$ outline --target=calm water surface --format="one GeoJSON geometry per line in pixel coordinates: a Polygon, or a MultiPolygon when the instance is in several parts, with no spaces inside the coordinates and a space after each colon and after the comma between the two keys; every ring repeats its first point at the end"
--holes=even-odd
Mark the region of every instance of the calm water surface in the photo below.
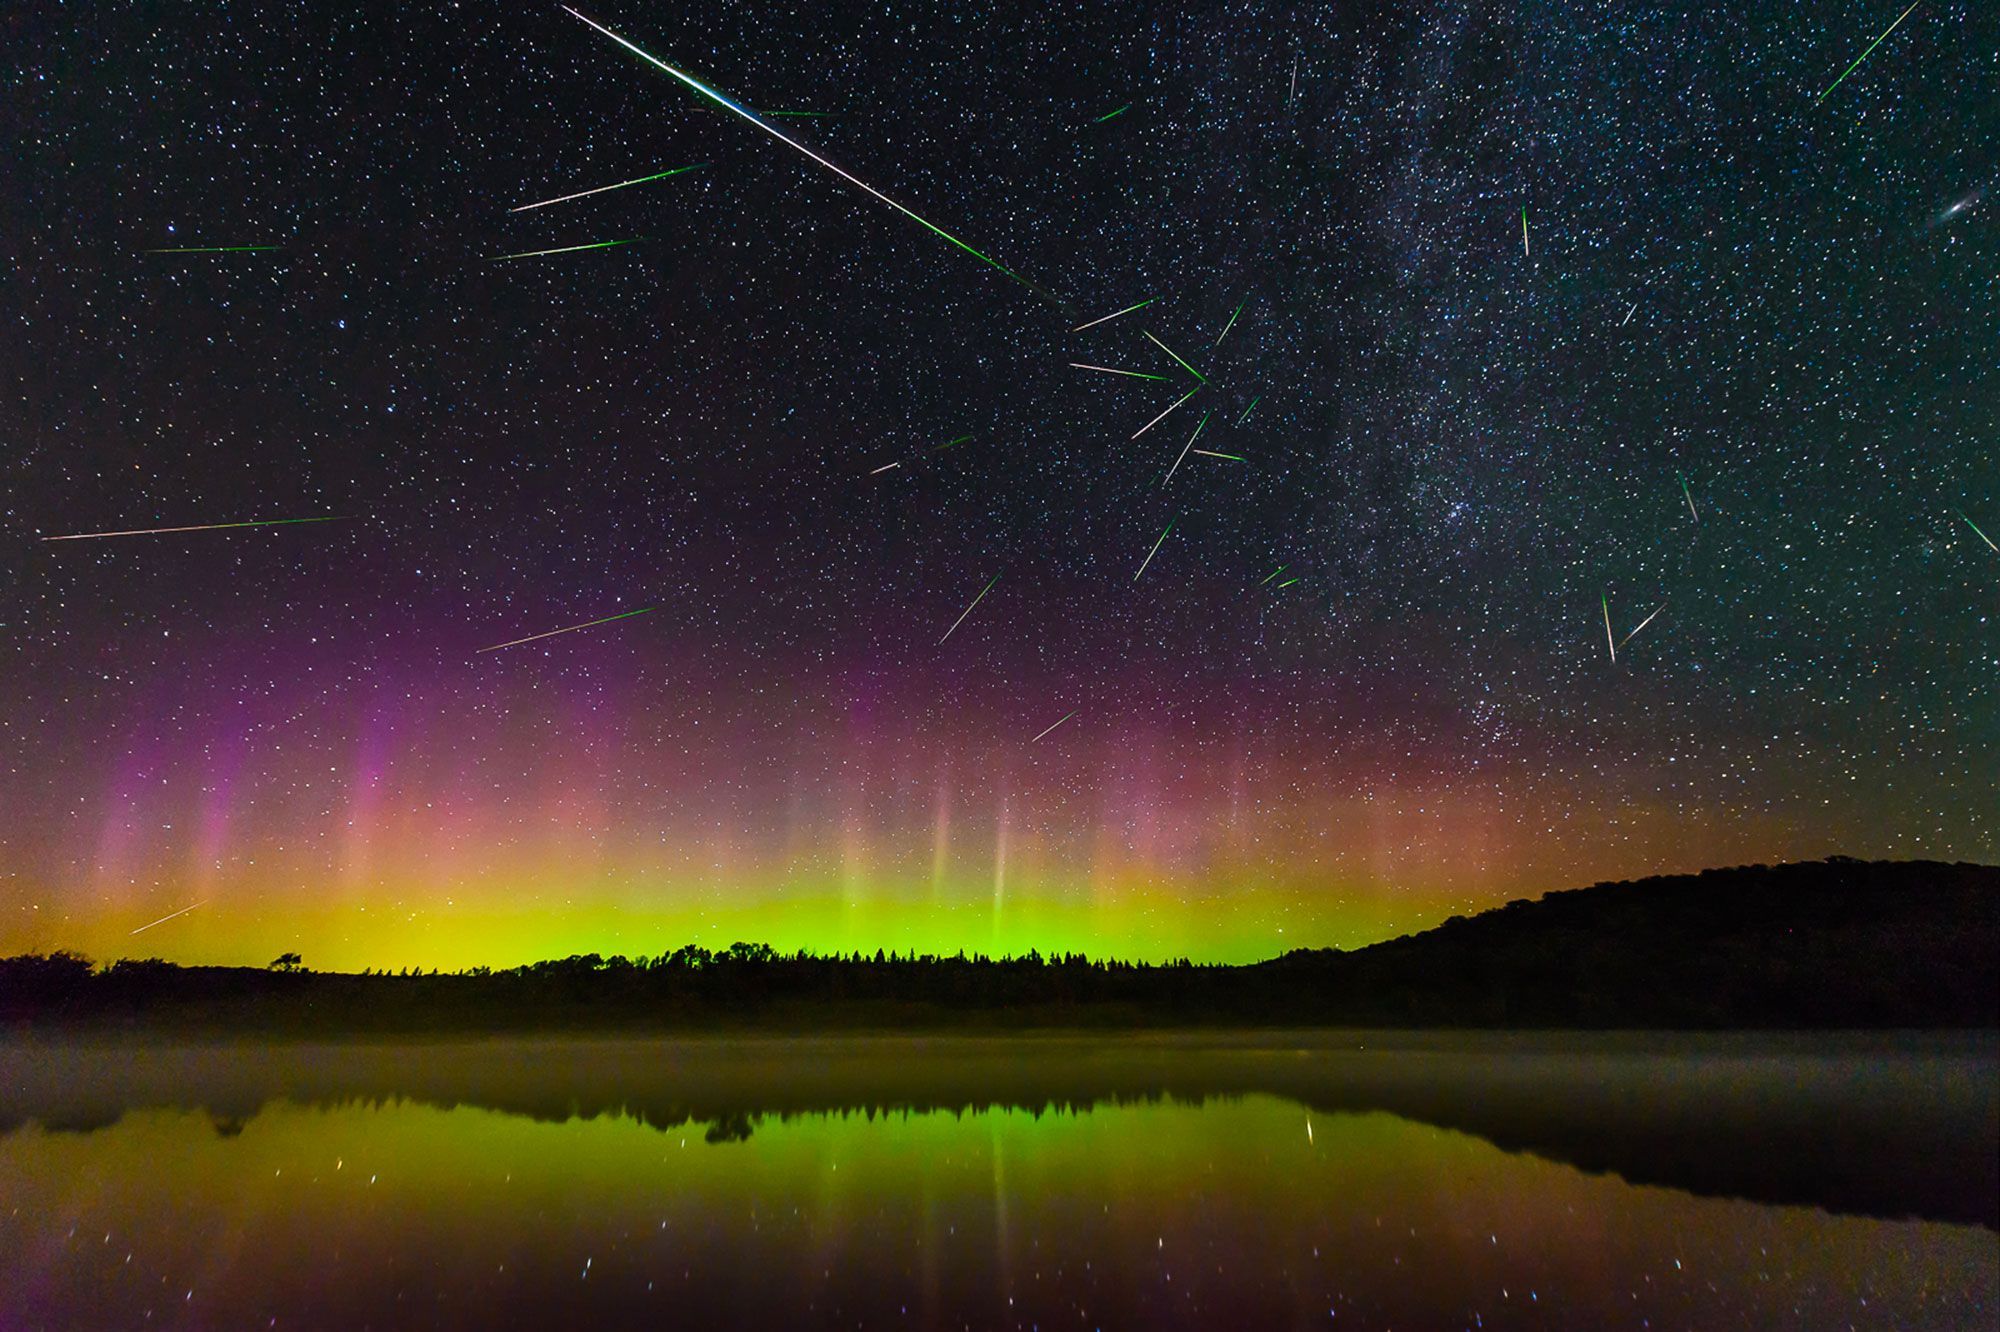
{"type": "Polygon", "coordinates": [[[0,1327],[765,1326],[1135,1328],[1149,1327],[1970,1328],[1995,1326],[2000,1234],[1995,1230],[1996,1060],[1992,1041],[1301,1035],[1297,1036],[685,1041],[493,1041],[448,1045],[0,1046],[0,1327]]]}

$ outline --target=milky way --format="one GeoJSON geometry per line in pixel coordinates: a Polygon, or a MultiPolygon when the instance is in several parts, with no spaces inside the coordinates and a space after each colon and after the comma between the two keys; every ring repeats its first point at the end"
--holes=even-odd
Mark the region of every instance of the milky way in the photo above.
{"type": "Polygon", "coordinates": [[[294,948],[315,965],[450,965],[719,942],[1229,958],[1372,940],[1515,897],[1599,879],[1822,854],[1994,858],[2000,560],[1973,530],[2000,531],[1995,211],[1969,205],[1994,178],[2000,95],[1990,15],[1965,0],[1925,4],[1815,105],[1891,13],[1766,3],[1689,13],[1618,4],[1482,14],[1387,6],[967,9],[960,5],[585,7],[592,18],[748,107],[798,110],[783,133],[954,241],[929,232],[550,5],[472,10],[209,7],[197,22],[127,11],[18,18],[1,228],[12,250],[0,483],[14,559],[0,591],[0,951],[67,945],[114,957],[147,921],[146,947],[177,960],[255,961],[294,948]],[[64,543],[47,536],[263,521],[282,514],[347,521],[64,543]],[[482,654],[485,646],[651,608],[651,613],[482,654]]]}

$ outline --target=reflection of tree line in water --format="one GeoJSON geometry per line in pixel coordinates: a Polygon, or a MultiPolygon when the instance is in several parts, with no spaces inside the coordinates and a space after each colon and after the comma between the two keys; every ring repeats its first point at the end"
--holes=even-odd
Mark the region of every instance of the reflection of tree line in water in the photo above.
{"type": "Polygon", "coordinates": [[[276,1032],[692,1028],[822,1029],[1287,1024],[1474,1027],[1717,1028],[1996,1027],[2000,1018],[2000,868],[1918,862],[1833,861],[1774,867],[1758,866],[1555,893],[1353,952],[1300,950],[1251,966],[1133,963],[1031,953],[1024,957],[778,953],[766,944],[739,943],[717,953],[694,944],[639,960],[586,954],[504,970],[356,975],[307,972],[298,953],[284,953],[267,968],[180,967],[160,960],[122,961],[102,969],[65,953],[0,959],[0,1019],[52,1027],[150,1025],[171,1029],[276,1032]]]}
{"type": "Polygon", "coordinates": [[[538,1041],[444,1044],[209,1046],[177,1049],[0,1045],[0,1131],[34,1121],[61,1132],[107,1128],[131,1108],[163,1107],[202,1113],[227,1137],[275,1101],[322,1108],[469,1107],[554,1123],[622,1117],[663,1133],[697,1128],[710,1144],[747,1142],[764,1126],[816,1115],[879,1124],[924,1114],[1024,1113],[1058,1122],[1102,1108],[1193,1107],[1255,1095],[1275,1096],[1319,1117],[1377,1112],[1482,1138],[1502,1149],[1704,1195],[1818,1205],[1834,1211],[2000,1225],[2000,1202],[1992,1188],[2000,1155],[1990,1127],[2000,1115],[2000,1080],[1991,1036],[1499,1035],[1295,1033],[1288,1037],[915,1038],[712,1041],[538,1041]]]}

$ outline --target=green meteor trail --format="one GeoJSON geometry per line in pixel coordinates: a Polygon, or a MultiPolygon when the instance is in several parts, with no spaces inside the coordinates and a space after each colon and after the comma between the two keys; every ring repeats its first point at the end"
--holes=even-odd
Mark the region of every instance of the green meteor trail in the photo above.
{"type": "Polygon", "coordinates": [[[1245,457],[1211,450],[1193,449],[1193,453],[1200,455],[1235,461],[1247,461],[1245,457]]]}
{"type": "Polygon", "coordinates": [[[1136,583],[1168,535],[1177,523],[1178,515],[1176,518],[1170,521],[1141,565],[1133,580],[1136,583]]]}
{"type": "Polygon", "coordinates": [[[267,244],[246,245],[170,247],[149,249],[143,252],[150,254],[181,254],[274,251],[283,247],[267,244]]]}
{"type": "Polygon", "coordinates": [[[1524,204],[1521,210],[1521,216],[1523,236],[1524,257],[1529,256],[1529,237],[1527,211],[1524,204]]]}
{"type": "Polygon", "coordinates": [[[1267,585],[1285,571],[1289,565],[1281,565],[1259,583],[1260,587],[1267,585]]]}
{"type": "Polygon", "coordinates": [[[1130,109],[1134,103],[1129,102],[1114,110],[1098,117],[1093,123],[1103,123],[1115,118],[1130,109]]]}
{"type": "Polygon", "coordinates": [[[1239,425],[1243,423],[1261,400],[1261,395],[1254,397],[1249,405],[1235,423],[1239,425]]]}
{"type": "Polygon", "coordinates": [[[1815,101],[1815,105],[1822,103],[1868,56],[1875,48],[1881,44],[1923,0],[1913,0],[1912,4],[1879,36],[1867,48],[1815,101]]]}
{"type": "Polygon", "coordinates": [[[1144,300],[1121,310],[1086,323],[1071,330],[1073,332],[1078,332],[1142,308],[1154,302],[1157,297],[1144,300]]]}
{"type": "Polygon", "coordinates": [[[581,251],[602,249],[632,244],[643,238],[605,241],[529,252],[522,252],[494,257],[488,262],[494,262],[529,257],[535,257],[581,251]]]}
{"type": "Polygon", "coordinates": [[[1204,384],[1209,382],[1202,374],[1175,353],[1149,331],[1144,331],[1145,335],[1163,350],[1186,370],[1204,384]]]}
{"type": "Polygon", "coordinates": [[[44,537],[44,541],[61,541],[232,529],[330,522],[343,520],[341,515],[277,520],[264,520],[117,531],[95,532],[44,537]]]}
{"type": "Polygon", "coordinates": [[[1686,481],[1683,474],[1677,473],[1686,501],[1694,521],[1698,522],[1699,518],[1686,481]]]}
{"type": "Polygon", "coordinates": [[[690,88],[726,108],[920,224],[947,241],[1012,279],[1046,297],[1046,293],[1015,272],[892,199],[786,135],[749,110],[699,81],[653,56],[621,36],[570,7],[564,6],[566,11],[690,88]]]}
{"type": "Polygon", "coordinates": [[[1281,590],[1294,584],[1302,580],[1302,576],[1296,577],[1279,584],[1275,590],[1281,590]]]}
{"type": "Polygon", "coordinates": [[[614,184],[578,192],[510,209],[510,213],[526,211],[665,178],[703,167],[707,163],[697,163],[614,184]]]}
{"type": "Polygon", "coordinates": [[[2000,546],[1996,546],[1992,539],[1985,534],[1963,511],[1959,509],[1960,516],[1985,543],[1997,553],[2000,553],[2000,546]]]}
{"type": "Polygon", "coordinates": [[[997,582],[1000,575],[996,574],[966,608],[938,642],[940,646],[946,641],[997,582]]]}
{"type": "Polygon", "coordinates": [[[1608,610],[1608,596],[1602,596],[1601,601],[1605,625],[1607,633],[1607,642],[1610,648],[1611,661],[1615,665],[1616,657],[1616,644],[1613,636],[1613,632],[1608,610]]]}
{"type": "Polygon", "coordinates": [[[942,451],[974,438],[972,434],[968,433],[954,438],[936,447],[933,451],[942,451]]]}
{"type": "Polygon", "coordinates": [[[581,624],[536,634],[477,650],[476,655],[546,638],[644,614],[650,612],[655,607],[648,607],[612,615],[581,624]]]}
{"type": "Polygon", "coordinates": [[[1246,304],[1248,297],[1246,296],[1233,312],[1221,333],[1216,340],[1214,346],[1218,346],[1230,330],[1246,304]]]}

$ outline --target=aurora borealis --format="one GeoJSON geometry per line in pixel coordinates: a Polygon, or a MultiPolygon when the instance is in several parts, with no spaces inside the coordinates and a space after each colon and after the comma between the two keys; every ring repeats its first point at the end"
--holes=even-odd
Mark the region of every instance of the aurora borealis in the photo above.
{"type": "Polygon", "coordinates": [[[1381,4],[1307,10],[1054,8],[1014,40],[952,6],[631,6],[590,16],[750,107],[806,108],[785,132],[953,242],[949,245],[551,7],[448,13],[217,6],[192,23],[124,9],[30,15],[9,101],[11,290],[0,379],[0,947],[252,964],[291,949],[319,968],[505,965],[578,951],[656,953],[682,944],[1253,959],[1294,947],[1353,946],[1557,887],[1714,865],[1842,855],[1994,860],[2000,561],[1979,531],[2000,531],[1993,182],[2000,81],[1975,0],[1939,0],[1826,87],[1892,15],[1854,6],[1437,15],[1381,4]],[[50,536],[283,521],[284,525],[59,543],[50,536]]]}

